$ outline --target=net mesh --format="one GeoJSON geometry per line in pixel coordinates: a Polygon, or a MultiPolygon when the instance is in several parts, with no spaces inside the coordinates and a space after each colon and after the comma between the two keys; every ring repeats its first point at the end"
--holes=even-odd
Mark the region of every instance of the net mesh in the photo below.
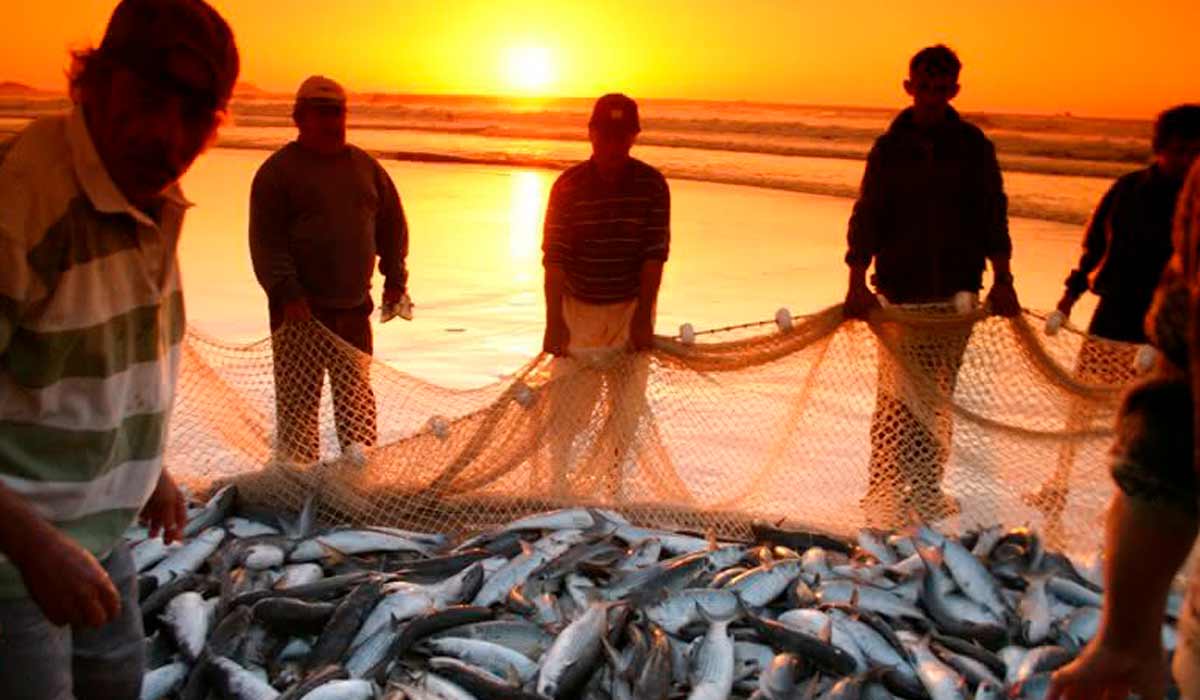
{"type": "Polygon", "coordinates": [[[840,306],[809,316],[700,333],[692,340],[658,337],[655,352],[576,359],[535,358],[508,379],[473,390],[453,390],[426,383],[362,354],[316,323],[284,325],[272,338],[245,345],[224,343],[192,330],[185,339],[179,393],[171,424],[166,461],[176,478],[198,493],[233,480],[244,498],[267,505],[297,510],[311,493],[327,519],[464,533],[538,510],[575,505],[615,507],[636,522],[731,537],[746,536],[754,519],[848,535],[864,525],[897,526],[916,518],[939,520],[949,531],[997,523],[1038,527],[1055,546],[1079,552],[1099,546],[1102,514],[1112,490],[1105,458],[1121,393],[1135,377],[1135,346],[1105,341],[1067,329],[1047,337],[1036,313],[1008,319],[956,313],[946,307],[887,308],[868,323],[843,321],[840,306]]]}

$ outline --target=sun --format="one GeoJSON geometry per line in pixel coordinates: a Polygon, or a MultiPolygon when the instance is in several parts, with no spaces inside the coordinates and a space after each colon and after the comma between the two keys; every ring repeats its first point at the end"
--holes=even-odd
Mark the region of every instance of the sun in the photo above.
{"type": "Polygon", "coordinates": [[[525,93],[538,93],[543,91],[554,81],[554,73],[550,51],[546,48],[525,46],[509,48],[506,54],[504,63],[506,80],[510,88],[525,93]]]}

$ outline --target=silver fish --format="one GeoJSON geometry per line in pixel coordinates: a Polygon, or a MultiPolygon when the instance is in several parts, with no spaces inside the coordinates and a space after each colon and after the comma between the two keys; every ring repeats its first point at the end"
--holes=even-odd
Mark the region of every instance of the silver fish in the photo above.
{"type": "Polygon", "coordinates": [[[304,695],[300,700],[369,700],[375,696],[375,688],[373,683],[363,680],[335,680],[324,684],[304,695]]]}
{"type": "Polygon", "coordinates": [[[1025,642],[1032,646],[1038,646],[1049,636],[1051,624],[1050,602],[1047,594],[1047,578],[1043,576],[1034,576],[1030,579],[1029,584],[1018,605],[1018,611],[1020,615],[1022,636],[1025,642]]]}
{"type": "Polygon", "coordinates": [[[969,597],[982,605],[999,618],[1005,620],[1010,610],[1001,593],[999,584],[979,559],[954,539],[946,537],[926,527],[920,527],[920,538],[939,548],[948,569],[961,590],[969,597]]]}
{"type": "Polygon", "coordinates": [[[230,485],[224,487],[213,494],[205,505],[194,516],[189,516],[189,520],[182,533],[184,538],[189,538],[206,529],[216,526],[224,520],[232,507],[236,498],[236,487],[230,485]]]}
{"type": "Polygon", "coordinates": [[[915,670],[896,648],[870,625],[855,619],[844,611],[836,609],[830,612],[835,624],[835,628],[840,627],[849,634],[870,665],[892,668],[908,676],[916,678],[915,670]]]}
{"type": "Polygon", "coordinates": [[[680,534],[667,531],[643,528],[627,524],[622,524],[617,527],[614,534],[631,545],[635,545],[647,539],[658,539],[661,544],[662,550],[672,555],[689,554],[709,550],[709,541],[703,538],[680,534]]]}
{"type": "Polygon", "coordinates": [[[555,640],[541,628],[529,622],[517,619],[482,622],[460,626],[434,634],[431,638],[457,637],[461,638],[480,639],[502,645],[519,652],[534,660],[539,659],[555,640]]]}
{"type": "Polygon", "coordinates": [[[662,543],[658,538],[650,537],[636,544],[632,545],[627,556],[615,567],[617,571],[633,571],[647,567],[655,563],[660,559],[662,551],[662,543]]]}
{"type": "Polygon", "coordinates": [[[247,569],[259,571],[281,566],[285,559],[285,554],[281,546],[265,543],[256,543],[248,547],[243,556],[243,564],[247,569]]]}
{"type": "MultiPolygon", "coordinates": [[[[676,662],[670,639],[661,628],[652,625],[650,629],[649,646],[645,660],[640,669],[637,669],[632,688],[635,697],[639,700],[666,700],[670,693],[676,662]]],[[[686,666],[680,659],[679,666],[686,666]]]]}
{"type": "Polygon", "coordinates": [[[1080,649],[1092,640],[1099,632],[1101,617],[1101,608],[1086,606],[1077,609],[1068,616],[1057,623],[1060,640],[1067,642],[1070,647],[1080,649]]]}
{"type": "Polygon", "coordinates": [[[158,587],[181,575],[197,571],[203,562],[216,551],[226,536],[225,530],[218,528],[210,528],[171,554],[143,575],[155,580],[158,587]]]}
{"type": "Polygon", "coordinates": [[[434,673],[426,672],[420,674],[416,686],[420,690],[428,693],[428,697],[438,700],[476,700],[474,696],[458,685],[434,673]]]}
{"type": "Polygon", "coordinates": [[[726,589],[719,589],[697,588],[699,589],[687,589],[671,595],[659,603],[645,607],[643,611],[647,618],[669,633],[677,634],[686,627],[702,620],[698,604],[715,616],[731,616],[739,609],[738,595],[726,589]]]}
{"type": "Polygon", "coordinates": [[[784,592],[792,581],[798,578],[802,570],[801,560],[782,560],[762,565],[743,573],[729,582],[725,589],[743,600],[746,605],[754,607],[764,607],[784,592]]]}
{"type": "Polygon", "coordinates": [[[136,571],[140,573],[146,570],[165,559],[172,553],[183,546],[179,543],[173,543],[168,546],[160,536],[143,540],[130,549],[136,571]]]}
{"type": "Polygon", "coordinates": [[[860,529],[857,535],[857,541],[859,548],[868,553],[881,563],[889,566],[897,564],[899,559],[884,540],[876,533],[866,529],[860,529]]]}
{"type": "Polygon", "coordinates": [[[1103,596],[1073,581],[1056,576],[1051,576],[1046,583],[1046,590],[1064,601],[1077,606],[1086,606],[1103,607],[1103,596]]]}
{"type": "Polygon", "coordinates": [[[144,676],[139,700],[159,700],[179,689],[187,678],[190,670],[188,664],[180,661],[148,671],[144,676]]]}
{"type": "Polygon", "coordinates": [[[831,581],[820,586],[817,591],[817,597],[822,604],[850,604],[855,597],[859,607],[888,617],[925,620],[925,614],[913,604],[887,591],[869,586],[843,581],[831,581]]]}
{"type": "Polygon", "coordinates": [[[594,527],[604,520],[604,516],[589,508],[569,508],[532,515],[509,522],[499,531],[548,530],[586,530],[594,527]]]}
{"type": "Polygon", "coordinates": [[[368,673],[386,658],[396,638],[399,634],[398,621],[377,631],[352,650],[344,665],[347,672],[352,679],[365,679],[368,673]]]}
{"type": "Polygon", "coordinates": [[[215,683],[225,696],[237,700],[275,700],[281,694],[255,674],[225,657],[216,657],[210,662],[217,680],[215,683]]]}
{"type": "Polygon", "coordinates": [[[300,542],[290,554],[289,562],[307,562],[320,560],[328,557],[331,551],[349,555],[382,552],[411,552],[426,556],[432,556],[435,548],[426,543],[384,532],[368,529],[332,531],[300,542]]]}
{"type": "Polygon", "coordinates": [[[961,677],[952,669],[942,662],[931,650],[928,639],[918,638],[905,632],[901,637],[915,658],[918,677],[933,700],[965,700],[965,687],[961,677]]]}
{"type": "Polygon", "coordinates": [[[409,586],[386,594],[374,607],[368,615],[349,645],[351,649],[356,648],[368,639],[391,624],[411,619],[438,607],[429,592],[418,586],[409,586]]]}
{"type": "Polygon", "coordinates": [[[488,671],[502,679],[507,679],[512,673],[522,685],[538,674],[539,665],[522,654],[501,645],[481,640],[454,638],[431,639],[425,644],[435,655],[454,657],[488,671]]]}
{"type": "Polygon", "coordinates": [[[605,603],[593,603],[584,615],[570,624],[558,635],[542,660],[536,687],[539,694],[552,698],[567,696],[584,683],[602,653],[601,640],[607,630],[607,615],[610,605],[605,603]]]}
{"type": "Polygon", "coordinates": [[[691,659],[689,678],[691,682],[691,690],[688,696],[688,700],[725,700],[733,689],[734,653],[733,641],[729,635],[728,626],[737,616],[736,612],[730,616],[714,616],[701,607],[700,614],[709,624],[708,630],[693,650],[691,659]]]}
{"type": "Polygon", "coordinates": [[[212,625],[217,600],[205,601],[199,593],[190,591],[178,595],[169,602],[162,616],[164,622],[175,640],[178,647],[189,661],[193,662],[199,658],[212,625]]]}
{"type": "Polygon", "coordinates": [[[774,651],[770,646],[754,642],[740,641],[734,641],[735,671],[735,683],[750,678],[757,678],[770,664],[776,655],[774,651]]]}
{"type": "Polygon", "coordinates": [[[1009,645],[1000,650],[999,655],[1005,665],[1005,686],[1011,686],[1016,684],[1018,672],[1024,659],[1028,655],[1029,650],[1021,646],[1009,645]]]}
{"type": "Polygon", "coordinates": [[[227,519],[224,523],[224,528],[233,536],[240,539],[245,539],[263,536],[275,536],[281,534],[279,529],[251,519],[235,516],[227,519]]]}
{"type": "Polygon", "coordinates": [[[764,700],[791,700],[798,697],[798,688],[796,680],[802,666],[801,662],[798,657],[788,653],[775,655],[758,677],[758,691],[764,700]]]}
{"type": "Polygon", "coordinates": [[[295,660],[300,660],[305,658],[311,653],[312,645],[312,640],[299,637],[295,637],[290,640],[278,654],[278,659],[282,661],[295,660]]]}
{"type": "Polygon", "coordinates": [[[275,589],[282,590],[312,583],[322,580],[325,576],[321,566],[314,563],[291,564],[284,567],[282,576],[273,584],[275,589]]]}
{"type": "Polygon", "coordinates": [[[980,530],[975,543],[971,550],[972,554],[981,560],[985,560],[990,556],[992,551],[1004,536],[1004,531],[1002,527],[998,526],[992,526],[980,530]]]}
{"type": "Polygon", "coordinates": [[[816,638],[826,640],[853,658],[857,670],[861,672],[867,669],[867,661],[854,636],[847,630],[843,624],[824,612],[814,609],[799,609],[785,612],[778,617],[777,622],[798,630],[816,638]]]}
{"type": "Polygon", "coordinates": [[[1003,681],[999,678],[984,664],[967,656],[955,653],[943,647],[935,645],[934,650],[938,656],[961,676],[966,679],[969,685],[976,686],[987,683],[997,686],[1003,685],[1003,681]]]}
{"type": "Polygon", "coordinates": [[[576,542],[581,534],[580,530],[561,530],[545,537],[532,545],[524,546],[522,554],[515,557],[493,574],[488,577],[472,602],[473,605],[485,607],[502,602],[514,586],[521,585],[536,569],[552,559],[562,554],[576,542]]]}
{"type": "Polygon", "coordinates": [[[1022,684],[1037,675],[1053,671],[1072,660],[1073,654],[1064,648],[1057,646],[1042,646],[1030,650],[1022,659],[1015,675],[1016,684],[1022,684]]]}

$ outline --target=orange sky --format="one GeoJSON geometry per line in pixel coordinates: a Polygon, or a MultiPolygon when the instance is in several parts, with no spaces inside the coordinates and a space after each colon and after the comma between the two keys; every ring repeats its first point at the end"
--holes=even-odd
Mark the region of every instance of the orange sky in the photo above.
{"type": "MultiPolygon", "coordinates": [[[[904,100],[900,85],[910,53],[923,45],[943,40],[957,49],[966,63],[959,105],[964,109],[1145,117],[1180,101],[1200,101],[1200,51],[1195,50],[1200,4],[1194,0],[1114,0],[1108,3],[1079,0],[691,0],[562,0],[554,3],[495,0],[215,0],[236,31],[243,58],[243,79],[268,89],[291,91],[308,74],[320,72],[339,78],[353,91],[493,94],[519,90],[506,73],[505,58],[515,48],[534,47],[550,58],[548,93],[585,96],[618,89],[637,97],[672,97],[890,106],[904,100]]],[[[66,48],[97,42],[113,3],[102,0],[3,0],[21,8],[8,12],[0,38],[0,78],[49,87],[62,87],[66,48]]]]}

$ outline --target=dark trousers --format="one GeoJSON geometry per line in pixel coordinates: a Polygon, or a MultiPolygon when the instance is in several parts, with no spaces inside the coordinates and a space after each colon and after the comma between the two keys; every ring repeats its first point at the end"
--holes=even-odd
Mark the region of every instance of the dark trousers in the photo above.
{"type": "Polygon", "coordinates": [[[1152,300],[1132,300],[1101,297],[1095,311],[1088,329],[1089,334],[1112,340],[1134,343],[1146,343],[1144,320],[1152,300]]]}
{"type": "Polygon", "coordinates": [[[333,309],[313,308],[314,319],[343,341],[363,354],[355,353],[330,336],[307,324],[283,324],[282,309],[272,305],[270,312],[276,393],[277,446],[280,457],[308,464],[319,459],[319,408],[324,378],[328,374],[331,386],[337,437],[343,450],[352,443],[375,445],[377,428],[376,406],[370,379],[370,357],[373,352],[373,340],[370,322],[371,304],[351,309],[333,309]]]}

